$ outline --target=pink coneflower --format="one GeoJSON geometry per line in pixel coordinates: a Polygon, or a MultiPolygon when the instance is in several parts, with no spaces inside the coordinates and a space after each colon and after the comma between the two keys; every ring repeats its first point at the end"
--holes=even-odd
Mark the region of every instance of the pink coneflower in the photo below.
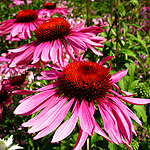
{"type": "Polygon", "coordinates": [[[75,60],[80,57],[79,51],[83,51],[84,53],[89,47],[95,54],[100,55],[102,55],[102,53],[96,50],[94,47],[102,47],[104,46],[103,42],[105,41],[105,38],[98,36],[96,38],[95,34],[102,32],[104,30],[100,28],[102,27],[81,27],[85,24],[83,23],[79,24],[73,27],[70,27],[70,24],[64,19],[59,17],[55,17],[50,19],[43,23],[39,25],[35,31],[36,40],[28,44],[22,46],[17,49],[9,50],[9,51],[14,53],[9,56],[9,58],[12,58],[12,63],[11,61],[10,67],[15,67],[16,65],[27,64],[32,61],[32,64],[37,64],[41,61],[46,63],[52,60],[54,64],[55,63],[58,62],[62,67],[64,64],[63,48],[67,52],[71,59],[75,60]],[[73,51],[74,51],[77,57],[77,58],[74,57],[73,51]]]}
{"type": "MultiPolygon", "coordinates": [[[[45,71],[41,73],[42,75],[41,79],[52,80],[56,80],[50,84],[35,91],[40,93],[28,97],[21,101],[21,103],[16,109],[14,113],[21,115],[30,115],[41,110],[43,110],[36,116],[23,124],[24,127],[31,127],[28,132],[31,133],[40,132],[33,139],[38,139],[47,135],[57,129],[53,136],[52,143],[60,141],[69,136],[75,127],[79,118],[80,127],[81,127],[77,140],[74,147],[75,150],[78,150],[82,147],[86,140],[88,135],[91,136],[96,132],[98,134],[102,136],[109,141],[118,144],[122,143],[131,149],[130,144],[132,140],[132,133],[136,134],[133,124],[131,119],[135,120],[138,124],[142,125],[140,121],[136,116],[121,100],[133,104],[141,105],[145,104],[150,103],[150,99],[132,98],[131,97],[128,92],[124,92],[120,90],[116,83],[127,74],[128,70],[122,70],[110,76],[111,64],[108,70],[102,64],[113,57],[110,56],[105,58],[98,64],[94,62],[79,61],[68,64],[60,71],[52,69],[51,71],[45,71]],[[108,138],[108,137],[98,124],[94,117],[95,111],[98,111],[98,108],[103,121],[105,131],[106,131],[111,139],[108,138]],[[70,109],[73,113],[68,120],[63,123],[62,122],[70,109]],[[124,95],[119,94],[115,91],[118,91],[124,95]]],[[[26,92],[18,91],[19,94],[23,94],[26,92]]]]}
{"type": "MultiPolygon", "coordinates": [[[[3,107],[8,105],[11,101],[12,100],[11,96],[12,96],[10,92],[4,89],[0,89],[0,121],[2,118],[2,109],[3,107]]],[[[1,87],[0,86],[0,88],[1,88],[1,87]]]]}
{"type": "Polygon", "coordinates": [[[58,8],[56,7],[56,3],[45,3],[44,8],[37,11],[38,12],[38,16],[41,18],[43,18],[48,17],[48,18],[57,13],[61,15],[66,17],[68,13],[68,10],[65,8],[58,8]]]}
{"type": "Polygon", "coordinates": [[[31,31],[34,31],[38,25],[44,21],[46,19],[38,18],[37,12],[36,11],[27,9],[28,10],[23,10],[18,13],[16,17],[16,19],[11,19],[3,21],[0,26],[0,33],[3,34],[9,34],[10,32],[10,36],[9,39],[17,37],[18,38],[23,39],[27,39],[27,37],[31,38],[31,31]]]}
{"type": "MultiPolygon", "coordinates": [[[[13,0],[13,4],[10,4],[9,7],[13,7],[19,5],[24,5],[24,3],[25,5],[24,0],[13,0]]],[[[27,0],[27,4],[31,4],[32,2],[32,0],[27,0]]]]}
{"type": "Polygon", "coordinates": [[[3,53],[0,58],[0,75],[2,79],[8,79],[12,76],[17,76],[25,73],[25,72],[29,67],[25,66],[21,65],[23,66],[19,66],[14,68],[10,68],[9,65],[11,61],[12,60],[7,58],[8,54],[7,53],[3,53]]]}
{"type": "Polygon", "coordinates": [[[15,94],[13,92],[16,90],[22,89],[20,88],[23,87],[27,84],[26,80],[25,80],[28,74],[29,73],[24,73],[26,74],[22,74],[17,76],[11,76],[11,77],[7,79],[3,79],[0,84],[0,121],[2,117],[2,108],[5,107],[9,107],[7,106],[11,103],[12,99],[11,97],[15,94]]]}

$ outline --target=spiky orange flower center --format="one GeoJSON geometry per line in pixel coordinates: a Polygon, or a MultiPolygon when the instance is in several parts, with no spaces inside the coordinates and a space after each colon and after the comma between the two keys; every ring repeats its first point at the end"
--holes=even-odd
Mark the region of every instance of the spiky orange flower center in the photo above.
{"type": "Polygon", "coordinates": [[[67,65],[63,71],[62,74],[59,79],[60,79],[60,86],[65,94],[69,95],[70,97],[74,97],[80,99],[84,99],[88,101],[94,100],[100,97],[104,97],[108,90],[112,88],[111,82],[110,77],[111,79],[111,76],[105,67],[103,67],[103,66],[93,62],[84,62],[80,61],[82,62],[74,62],[67,65]]]}
{"type": "Polygon", "coordinates": [[[16,22],[23,23],[25,23],[33,21],[38,18],[37,13],[36,11],[27,9],[28,10],[23,10],[18,13],[16,17],[16,22]]]}
{"type": "Polygon", "coordinates": [[[56,3],[45,3],[44,8],[49,9],[55,9],[56,7],[56,3]]]}
{"type": "Polygon", "coordinates": [[[39,25],[35,31],[36,38],[41,41],[51,41],[56,39],[60,39],[69,34],[70,30],[70,24],[64,19],[60,17],[54,17],[56,18],[52,18],[43,23],[39,25]]]}

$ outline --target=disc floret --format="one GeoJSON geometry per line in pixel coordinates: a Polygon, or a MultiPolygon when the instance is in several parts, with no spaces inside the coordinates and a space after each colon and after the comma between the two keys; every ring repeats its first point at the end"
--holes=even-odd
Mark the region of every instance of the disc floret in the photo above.
{"type": "Polygon", "coordinates": [[[101,98],[105,96],[105,95],[112,87],[111,80],[111,76],[105,67],[94,62],[75,62],[68,64],[65,69],[64,69],[60,78],[59,77],[61,85],[60,86],[64,93],[70,96],[71,98],[74,97],[78,99],[84,99],[88,101],[94,100],[101,97],[101,98]]]}
{"type": "Polygon", "coordinates": [[[16,17],[16,22],[21,23],[25,23],[36,20],[38,18],[37,13],[37,12],[33,10],[27,9],[28,10],[23,10],[18,13],[16,17]]]}
{"type": "Polygon", "coordinates": [[[43,23],[39,25],[35,31],[36,38],[41,41],[50,41],[63,38],[63,37],[68,35],[70,31],[70,24],[64,19],[60,17],[54,17],[56,18],[52,18],[43,23]]]}

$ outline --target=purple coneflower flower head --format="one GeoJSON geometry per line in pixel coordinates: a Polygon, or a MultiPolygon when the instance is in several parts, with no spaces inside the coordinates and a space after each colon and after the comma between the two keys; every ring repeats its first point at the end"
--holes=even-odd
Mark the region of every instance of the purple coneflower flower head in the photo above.
{"type": "MultiPolygon", "coordinates": [[[[53,68],[51,71],[45,71],[41,73],[42,75],[41,79],[49,80],[53,80],[52,83],[35,91],[29,91],[32,92],[38,92],[40,93],[28,97],[21,101],[21,103],[16,109],[14,113],[20,115],[30,115],[39,111],[42,110],[38,115],[26,122],[22,124],[25,127],[31,127],[28,132],[31,133],[40,132],[33,139],[38,139],[47,135],[55,130],[56,130],[52,139],[52,143],[61,141],[71,134],[79,120],[80,126],[80,131],[76,142],[74,148],[75,150],[79,150],[84,144],[88,136],[92,136],[95,132],[103,137],[110,142],[113,142],[117,144],[123,143],[124,144],[131,149],[133,148],[129,145],[132,140],[132,133],[136,134],[133,124],[131,119],[135,120],[138,124],[142,125],[140,121],[137,117],[122,101],[127,102],[133,104],[141,105],[145,104],[150,103],[150,99],[132,98],[131,97],[128,92],[121,91],[116,83],[127,74],[128,70],[123,70],[111,75],[110,72],[112,64],[112,59],[110,64],[110,68],[106,69],[103,65],[106,61],[112,58],[111,56],[105,58],[98,64],[94,62],[89,62],[83,61],[73,62],[66,65],[62,70],[58,71],[53,68]],[[94,117],[95,111],[99,111],[103,121],[104,129],[107,133],[109,136],[109,138],[101,128],[94,117]],[[73,112],[72,113],[69,119],[62,123],[69,110],[73,112]],[[117,91],[123,94],[118,94],[117,91]]],[[[28,91],[17,91],[16,93],[20,94],[24,94],[28,91]]]]}
{"type": "Polygon", "coordinates": [[[79,50],[85,52],[89,47],[95,54],[100,55],[102,55],[102,53],[96,50],[94,47],[104,47],[103,41],[104,43],[105,39],[105,38],[99,36],[95,36],[95,34],[102,32],[104,30],[100,27],[83,27],[84,23],[84,22],[73,27],[71,27],[69,23],[64,19],[60,17],[56,17],[50,19],[43,23],[38,26],[35,31],[36,40],[28,44],[22,46],[16,49],[10,50],[9,51],[14,53],[10,54],[9,58],[12,58],[12,63],[11,61],[10,67],[15,67],[16,65],[27,64],[32,61],[32,64],[37,64],[41,61],[46,63],[52,60],[54,64],[55,63],[57,62],[62,66],[64,66],[64,55],[63,50],[64,48],[66,53],[67,52],[71,59],[75,60],[81,57],[80,56],[79,50]],[[73,53],[73,51],[76,55],[77,57],[76,59],[73,53]]]}
{"type": "Polygon", "coordinates": [[[58,8],[56,7],[56,3],[45,3],[44,8],[37,11],[38,12],[38,16],[41,18],[45,17],[43,18],[48,17],[49,18],[53,15],[57,13],[63,16],[67,17],[68,12],[69,13],[67,9],[65,8],[58,8]]]}
{"type": "Polygon", "coordinates": [[[10,40],[17,37],[18,38],[23,39],[27,39],[27,37],[31,38],[31,31],[34,31],[38,25],[44,21],[46,19],[38,18],[37,12],[36,11],[27,9],[28,10],[23,10],[19,12],[16,16],[16,19],[11,19],[3,21],[0,26],[0,33],[3,34],[10,34],[10,37],[8,39],[10,40]]]}
{"type": "Polygon", "coordinates": [[[25,71],[31,67],[29,65],[28,67],[23,65],[13,68],[10,68],[9,65],[11,61],[12,60],[7,58],[8,54],[7,53],[3,53],[0,58],[0,75],[2,78],[3,79],[8,79],[12,76],[17,76],[23,74],[25,74],[25,71]]]}
{"type": "Polygon", "coordinates": [[[11,77],[7,79],[3,79],[0,84],[0,120],[2,116],[2,109],[3,107],[7,107],[12,101],[12,98],[11,98],[14,94],[12,93],[16,90],[22,89],[20,88],[23,87],[27,84],[26,80],[25,80],[28,74],[29,73],[24,73],[26,74],[23,74],[16,76],[11,77]]]}
{"type": "MultiPolygon", "coordinates": [[[[13,4],[10,4],[9,7],[13,7],[19,5],[24,5],[24,3],[25,5],[24,0],[13,0],[13,4]]],[[[32,2],[32,0],[27,0],[27,4],[31,4],[32,2]]]]}

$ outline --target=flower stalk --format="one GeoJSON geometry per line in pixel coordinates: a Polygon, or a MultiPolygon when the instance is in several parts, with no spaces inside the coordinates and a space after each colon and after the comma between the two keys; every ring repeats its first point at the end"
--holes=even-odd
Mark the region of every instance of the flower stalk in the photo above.
{"type": "Polygon", "coordinates": [[[115,18],[116,32],[116,46],[115,57],[117,58],[119,54],[119,35],[120,25],[119,20],[119,16],[116,11],[119,4],[120,4],[120,0],[115,0],[115,18]]]}
{"type": "Polygon", "coordinates": [[[89,8],[90,10],[90,4],[89,0],[86,0],[86,7],[87,19],[86,23],[87,27],[90,26],[90,16],[89,11],[90,13],[89,8]]]}

